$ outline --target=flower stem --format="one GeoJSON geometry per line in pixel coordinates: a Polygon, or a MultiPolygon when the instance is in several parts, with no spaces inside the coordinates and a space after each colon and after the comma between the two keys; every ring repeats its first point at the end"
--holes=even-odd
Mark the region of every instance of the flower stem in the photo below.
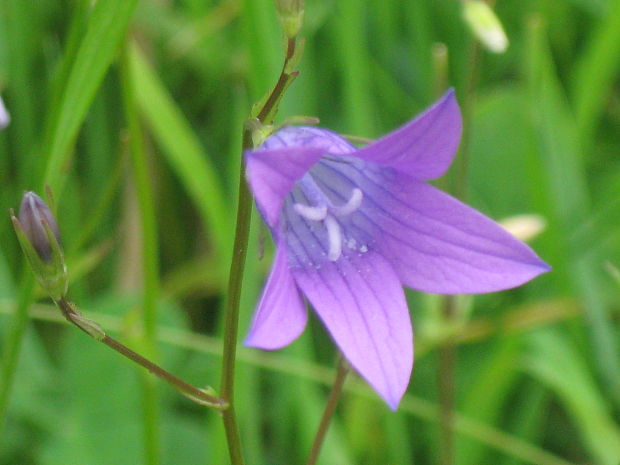
{"type": "MultiPolygon", "coordinates": [[[[252,199],[245,178],[244,164],[242,162],[239,179],[239,190],[236,226],[233,253],[229,278],[225,320],[222,369],[221,392],[222,399],[229,404],[228,408],[222,412],[223,419],[231,463],[235,465],[242,465],[244,462],[242,454],[239,433],[233,404],[234,400],[234,381],[237,338],[238,338],[238,320],[244,269],[247,252],[251,217],[252,199]]],[[[246,131],[243,138],[243,149],[251,147],[251,135],[246,131]]]]}
{"type": "MultiPolygon", "coordinates": [[[[450,335],[443,343],[439,350],[439,366],[438,375],[441,427],[441,465],[453,465],[455,461],[454,431],[455,383],[455,364],[457,356],[456,345],[450,335]]],[[[458,155],[455,160],[454,175],[450,184],[450,193],[462,200],[467,196],[468,160],[470,137],[470,123],[478,79],[481,53],[478,41],[470,39],[468,47],[468,65],[465,80],[465,94],[462,104],[463,126],[463,134],[458,155]]],[[[452,328],[456,317],[459,313],[459,301],[456,295],[447,295],[442,300],[441,309],[443,320],[447,327],[452,328]]]]}
{"type": "MultiPolygon", "coordinates": [[[[228,404],[228,408],[223,410],[222,414],[230,458],[232,465],[243,465],[244,461],[242,456],[240,439],[234,408],[234,382],[239,310],[243,280],[243,274],[247,253],[252,206],[252,197],[245,178],[245,164],[241,163],[239,182],[237,216],[232,258],[229,277],[225,319],[222,367],[221,396],[222,400],[228,404]]],[[[285,61],[279,79],[257,115],[258,122],[265,123],[266,119],[271,117],[284,93],[291,81],[291,74],[287,72],[289,61],[293,58],[295,51],[296,39],[288,39],[285,61]]],[[[245,126],[243,136],[242,153],[254,147],[253,133],[251,127],[245,126]]]]}
{"type": "MultiPolygon", "coordinates": [[[[260,122],[264,123],[266,119],[272,110],[277,104],[286,88],[288,79],[291,77],[286,71],[287,65],[294,55],[296,43],[296,39],[292,38],[287,40],[287,48],[284,66],[282,71],[272,93],[271,93],[257,117],[260,122]]],[[[249,146],[244,148],[250,148],[249,146]]]]}
{"type": "Polygon", "coordinates": [[[108,335],[94,322],[82,317],[76,305],[64,299],[60,299],[56,304],[61,311],[63,315],[68,321],[93,338],[105,344],[125,357],[147,369],[151,373],[164,381],[176,389],[182,394],[191,400],[201,405],[210,407],[222,410],[227,408],[228,404],[222,399],[209,394],[205,391],[191,385],[162,368],[148,359],[142,356],[108,335]]]}
{"type": "Polygon", "coordinates": [[[452,194],[463,201],[467,194],[468,164],[471,131],[470,126],[472,112],[476,96],[476,89],[479,77],[479,68],[481,56],[481,48],[478,42],[474,40],[470,42],[468,53],[468,67],[466,77],[466,81],[465,94],[463,98],[461,107],[463,118],[463,133],[460,146],[459,153],[455,160],[456,166],[454,171],[455,175],[452,187],[452,194]]]}
{"type": "Polygon", "coordinates": [[[336,376],[322,417],[307,461],[305,465],[315,465],[318,459],[320,451],[322,446],[332,418],[342,391],[346,377],[349,371],[348,365],[344,359],[340,357],[336,376]]]}
{"type": "MultiPolygon", "coordinates": [[[[456,348],[454,342],[451,337],[444,340],[439,350],[439,364],[438,379],[439,389],[441,437],[441,465],[452,465],[454,462],[454,410],[455,370],[456,348]]],[[[457,301],[456,296],[449,296],[443,298],[441,311],[444,322],[450,325],[454,318],[456,311],[457,301]]]]}

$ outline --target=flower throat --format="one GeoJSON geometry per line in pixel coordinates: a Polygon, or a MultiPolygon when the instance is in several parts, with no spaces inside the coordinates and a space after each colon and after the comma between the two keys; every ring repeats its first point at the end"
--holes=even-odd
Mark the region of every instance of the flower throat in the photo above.
{"type": "Polygon", "coordinates": [[[308,200],[311,205],[306,205],[299,203],[294,203],[293,206],[295,212],[305,219],[312,221],[322,222],[327,231],[328,245],[327,257],[331,261],[335,261],[339,259],[342,253],[342,248],[343,238],[341,225],[339,224],[338,219],[350,215],[360,208],[363,198],[363,192],[358,188],[353,188],[348,200],[344,205],[338,206],[334,205],[323,191],[317,184],[310,173],[306,173],[297,184],[308,200]]]}

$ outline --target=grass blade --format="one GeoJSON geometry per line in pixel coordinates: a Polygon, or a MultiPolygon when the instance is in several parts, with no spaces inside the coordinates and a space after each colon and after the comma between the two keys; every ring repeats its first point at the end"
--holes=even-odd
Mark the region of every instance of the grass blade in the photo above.
{"type": "Polygon", "coordinates": [[[232,206],[226,201],[221,179],[184,116],[171,98],[138,48],[134,46],[130,51],[130,62],[134,94],[153,135],[159,143],[168,162],[182,181],[188,193],[201,213],[206,230],[212,234],[214,250],[221,256],[223,266],[232,247],[230,235],[232,221],[229,214],[232,206]]]}
{"type": "Polygon", "coordinates": [[[100,0],[95,5],[88,21],[85,34],[78,49],[71,69],[64,84],[56,115],[50,122],[49,138],[44,146],[43,158],[46,162],[43,184],[49,184],[58,195],[62,184],[63,172],[71,158],[71,149],[96,92],[115,57],[128,26],[138,0],[100,0]]]}

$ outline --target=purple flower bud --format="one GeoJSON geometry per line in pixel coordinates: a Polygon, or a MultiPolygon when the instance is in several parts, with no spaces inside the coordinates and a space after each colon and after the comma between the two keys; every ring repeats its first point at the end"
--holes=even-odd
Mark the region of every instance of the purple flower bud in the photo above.
{"type": "Polygon", "coordinates": [[[46,223],[60,245],[60,237],[56,221],[51,211],[42,199],[33,192],[31,191],[25,193],[22,200],[18,217],[24,232],[43,262],[49,262],[52,257],[52,249],[45,226],[46,223]]]}

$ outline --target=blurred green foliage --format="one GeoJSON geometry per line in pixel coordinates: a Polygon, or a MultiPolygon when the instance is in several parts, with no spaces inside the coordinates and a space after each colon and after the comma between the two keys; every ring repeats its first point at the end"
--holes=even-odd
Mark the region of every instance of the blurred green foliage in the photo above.
{"type": "MultiPolygon", "coordinates": [[[[440,457],[437,350],[448,337],[457,342],[456,389],[456,464],[620,464],[620,287],[609,268],[620,264],[620,0],[500,0],[495,5],[511,43],[505,55],[491,55],[474,42],[463,21],[459,0],[368,1],[307,0],[301,73],[281,104],[280,116],[317,115],[325,128],[373,138],[403,123],[435,99],[445,86],[455,86],[465,114],[467,133],[460,159],[467,161],[467,201],[497,219],[525,213],[541,214],[548,226],[532,245],[555,269],[521,289],[468,299],[458,320],[446,326],[436,297],[408,292],[416,334],[417,359],[409,391],[399,411],[393,414],[362,382],[350,381],[320,459],[322,464],[435,464],[440,457]],[[438,43],[447,47],[447,67],[442,70],[438,43]]],[[[17,206],[24,189],[41,191],[45,182],[53,187],[71,277],[70,297],[112,333],[196,385],[218,385],[223,294],[232,237],[242,124],[252,105],[273,85],[282,62],[283,43],[272,0],[1,0],[0,5],[0,90],[13,121],[0,135],[0,213],[17,206]],[[139,124],[127,124],[133,113],[139,124]]],[[[145,377],[118,356],[67,325],[30,280],[7,214],[0,224],[0,336],[3,372],[0,381],[0,464],[225,464],[228,460],[220,418],[145,377]]],[[[237,408],[247,462],[254,465],[303,464],[319,420],[333,374],[334,349],[315,319],[299,342],[275,354],[240,349],[237,383],[237,408]]],[[[260,221],[254,218],[240,326],[246,330],[270,260],[258,260],[260,221]]],[[[444,185],[464,182],[455,170],[444,185]]]]}

